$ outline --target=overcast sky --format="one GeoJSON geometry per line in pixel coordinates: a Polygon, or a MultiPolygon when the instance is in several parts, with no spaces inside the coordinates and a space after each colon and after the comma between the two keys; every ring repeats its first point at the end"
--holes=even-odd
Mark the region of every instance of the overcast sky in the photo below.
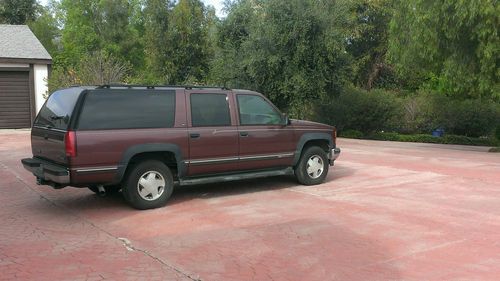
{"type": "MultiPolygon", "coordinates": [[[[214,6],[217,12],[217,14],[220,18],[221,17],[225,15],[222,13],[223,4],[223,0],[202,0],[206,5],[210,5],[214,6]]],[[[37,1],[43,5],[46,5],[48,1],[49,0],[39,0],[37,1]]]]}

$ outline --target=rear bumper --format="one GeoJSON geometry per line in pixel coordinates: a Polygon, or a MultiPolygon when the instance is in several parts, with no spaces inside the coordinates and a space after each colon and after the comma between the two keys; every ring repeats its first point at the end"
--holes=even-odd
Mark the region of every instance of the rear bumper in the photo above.
{"type": "Polygon", "coordinates": [[[24,168],[34,174],[37,178],[37,183],[50,185],[56,187],[62,187],[68,185],[70,182],[70,174],[68,168],[63,166],[51,163],[40,159],[34,158],[26,158],[21,160],[24,168]]]}
{"type": "Polygon", "coordinates": [[[340,156],[341,150],[340,148],[334,148],[333,150],[332,148],[329,154],[329,162],[332,167],[334,165],[334,161],[340,156]]]}

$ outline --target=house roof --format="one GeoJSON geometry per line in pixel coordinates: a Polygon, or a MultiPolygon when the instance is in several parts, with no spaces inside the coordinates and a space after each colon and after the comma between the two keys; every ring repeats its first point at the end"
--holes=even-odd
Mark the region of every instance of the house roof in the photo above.
{"type": "Polygon", "coordinates": [[[27,25],[10,25],[0,24],[0,58],[17,59],[25,59],[48,60],[52,59],[50,55],[27,25]]]}

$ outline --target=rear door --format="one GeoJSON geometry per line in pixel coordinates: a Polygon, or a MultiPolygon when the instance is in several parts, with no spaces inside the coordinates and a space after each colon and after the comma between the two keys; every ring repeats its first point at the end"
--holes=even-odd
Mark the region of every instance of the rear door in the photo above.
{"type": "Polygon", "coordinates": [[[233,171],[237,168],[238,158],[238,133],[236,127],[234,110],[231,110],[234,106],[230,97],[231,92],[227,91],[215,90],[210,92],[193,90],[186,90],[186,101],[188,112],[188,132],[189,144],[188,175],[191,176],[213,174],[233,171]]]}
{"type": "Polygon", "coordinates": [[[41,109],[34,122],[31,135],[32,150],[33,156],[61,164],[67,164],[68,160],[66,156],[64,138],[68,128],[77,100],[83,90],[80,88],[72,88],[54,92],[48,99],[41,109]]]}
{"type": "Polygon", "coordinates": [[[239,156],[240,162],[238,167],[242,170],[252,170],[284,167],[291,166],[296,147],[295,138],[293,129],[287,127],[284,123],[282,114],[276,109],[272,103],[260,95],[254,94],[236,94],[236,101],[238,108],[239,118],[238,134],[239,132],[239,156]]]}

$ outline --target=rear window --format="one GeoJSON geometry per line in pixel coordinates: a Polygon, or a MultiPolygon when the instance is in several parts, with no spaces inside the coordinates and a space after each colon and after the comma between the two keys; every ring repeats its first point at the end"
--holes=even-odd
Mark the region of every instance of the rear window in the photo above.
{"type": "Polygon", "coordinates": [[[116,90],[104,89],[89,92],[85,98],[84,104],[82,108],[78,123],[78,129],[84,130],[105,129],[153,128],[158,128],[173,127],[174,123],[175,109],[175,90],[116,90]]]}
{"type": "Polygon", "coordinates": [[[36,119],[35,120],[34,125],[41,126],[45,126],[58,129],[65,130],[67,129],[76,103],[79,96],[82,91],[82,88],[70,88],[68,89],[60,90],[53,93],[48,99],[41,109],[36,119]]]}

